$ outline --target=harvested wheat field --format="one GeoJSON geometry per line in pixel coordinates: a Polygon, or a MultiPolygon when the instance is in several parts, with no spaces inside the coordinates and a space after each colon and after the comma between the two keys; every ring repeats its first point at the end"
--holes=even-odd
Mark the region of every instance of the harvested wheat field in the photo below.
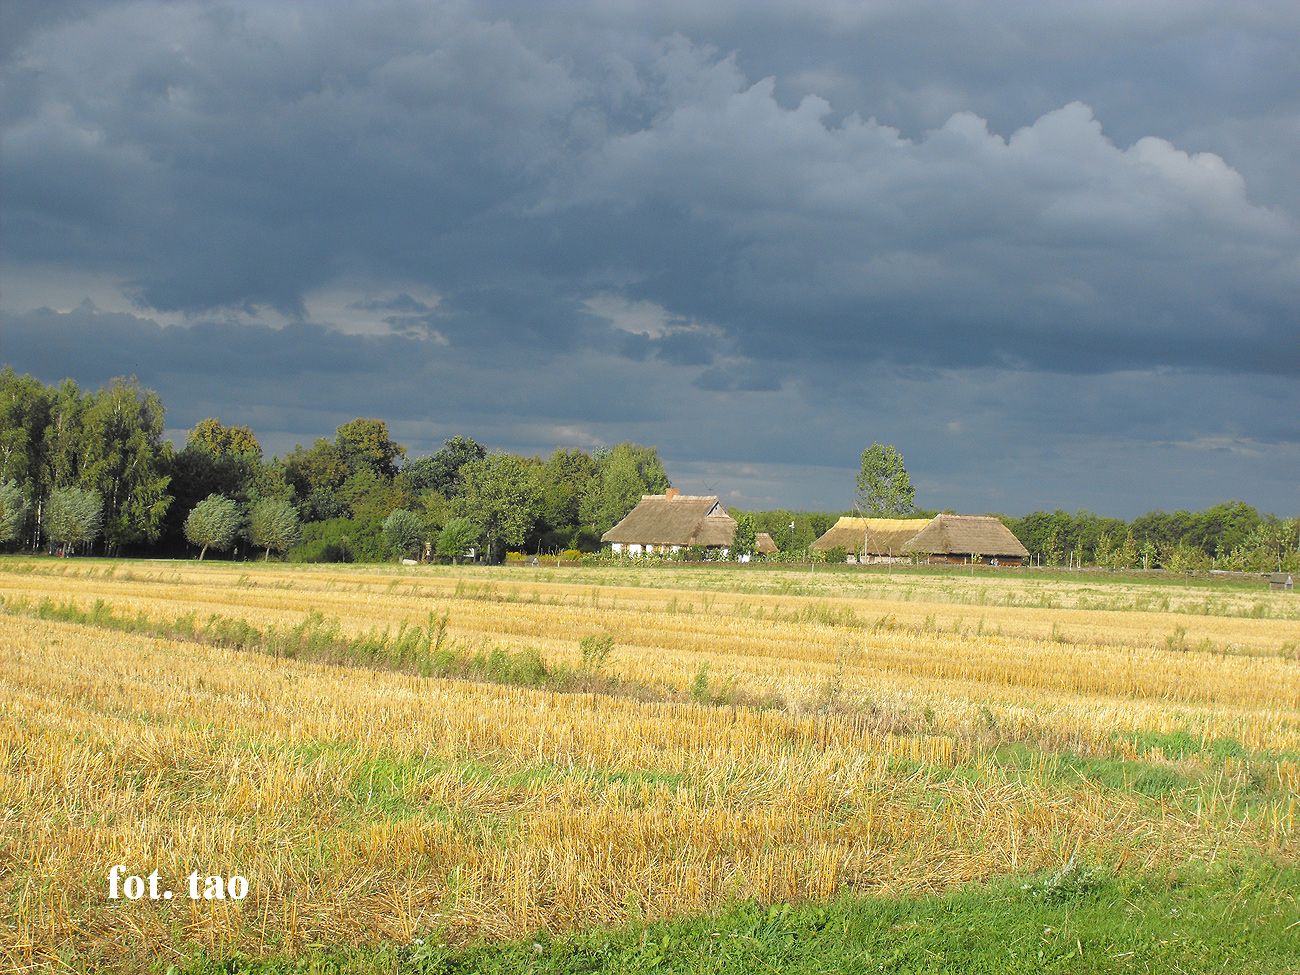
{"type": "MultiPolygon", "coordinates": [[[[1151,877],[1206,864],[1283,865],[1300,860],[1300,602],[1259,587],[1041,578],[1017,573],[820,571],[684,568],[381,568],[0,559],[0,896],[0,963],[15,970],[150,969],[202,959],[290,959],[321,951],[440,949],[708,915],[740,902],[828,904],[856,895],[942,895],[1014,876],[1087,890],[1089,877],[1151,877]],[[248,878],[243,900],[194,900],[179,894],[190,871],[248,878]],[[144,876],[155,870],[176,899],[110,899],[109,870],[144,876]]],[[[1277,929],[1286,932],[1296,898],[1286,886],[1277,929]]]]}

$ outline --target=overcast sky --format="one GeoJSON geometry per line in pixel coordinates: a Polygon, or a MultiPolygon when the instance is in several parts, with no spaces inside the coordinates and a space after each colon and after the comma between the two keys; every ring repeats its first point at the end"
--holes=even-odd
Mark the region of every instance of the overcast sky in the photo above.
{"type": "Polygon", "coordinates": [[[1124,516],[1239,497],[1277,513],[1300,514],[1300,4],[1182,0],[1011,3],[686,0],[544,3],[41,2],[0,4],[0,360],[52,382],[68,375],[89,386],[129,373],[163,394],[173,436],[207,415],[252,425],[273,452],[308,442],[358,414],[384,417],[415,454],[461,432],[495,447],[530,452],[633,440],[658,446],[675,484],[748,507],[846,508],[859,452],[875,439],[903,450],[923,507],[1016,513],[1061,506],[1124,516]]]}

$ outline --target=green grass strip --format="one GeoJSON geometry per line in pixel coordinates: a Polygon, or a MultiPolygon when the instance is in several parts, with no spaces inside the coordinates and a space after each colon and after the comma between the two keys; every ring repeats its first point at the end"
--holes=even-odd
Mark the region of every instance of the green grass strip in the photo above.
{"type": "Polygon", "coordinates": [[[681,973],[721,975],[776,971],[792,975],[839,972],[945,975],[1004,975],[1237,972],[1270,975],[1300,971],[1300,868],[1259,864],[1184,868],[1172,874],[1135,877],[1081,867],[918,898],[844,897],[827,904],[761,906],[744,903],[712,916],[492,944],[447,947],[432,933],[423,943],[367,949],[342,949],[256,962],[232,958],[197,958],[172,971],[178,975],[372,975],[413,972],[422,975],[605,973],[681,973]]]}

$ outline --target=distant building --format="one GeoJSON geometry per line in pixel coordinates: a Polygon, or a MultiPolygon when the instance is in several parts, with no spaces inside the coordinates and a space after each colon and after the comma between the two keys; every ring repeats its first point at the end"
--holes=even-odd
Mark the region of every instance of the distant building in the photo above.
{"type": "Polygon", "coordinates": [[[1294,579],[1291,573],[1278,572],[1270,574],[1269,579],[1271,589],[1278,590],[1294,590],[1294,579]]]}
{"type": "Polygon", "coordinates": [[[760,555],[767,556],[778,553],[779,549],[770,534],[766,532],[757,532],[755,539],[755,552],[760,555]]]}
{"type": "Polygon", "coordinates": [[[602,542],[610,543],[613,552],[631,556],[678,551],[691,546],[719,550],[726,555],[734,539],[736,524],[716,496],[684,496],[675,488],[670,488],[665,495],[645,495],[627,516],[602,536],[602,542]]]}
{"type": "Polygon", "coordinates": [[[937,516],[902,546],[903,552],[921,557],[930,562],[963,563],[975,561],[988,564],[1021,565],[1029,559],[1029,551],[997,517],[941,514],[937,516]]]}
{"type": "Polygon", "coordinates": [[[930,523],[930,519],[896,519],[849,517],[841,517],[833,527],[811,544],[810,548],[815,551],[826,552],[841,547],[847,554],[865,562],[883,562],[908,558],[902,546],[930,523]]]}

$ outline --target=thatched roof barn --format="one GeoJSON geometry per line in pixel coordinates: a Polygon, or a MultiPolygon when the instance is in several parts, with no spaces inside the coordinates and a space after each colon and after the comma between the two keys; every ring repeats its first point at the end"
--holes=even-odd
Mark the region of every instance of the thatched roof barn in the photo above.
{"type": "Polygon", "coordinates": [[[765,556],[775,554],[779,551],[778,547],[769,533],[765,532],[757,532],[755,539],[755,549],[756,553],[765,556]]]}
{"type": "Polygon", "coordinates": [[[1020,564],[1029,558],[1029,551],[997,517],[941,514],[937,516],[917,534],[902,545],[903,552],[927,557],[929,561],[966,562],[975,560],[1005,564],[1020,564]]]}
{"type": "Polygon", "coordinates": [[[842,547],[847,553],[859,556],[891,558],[903,556],[903,545],[928,525],[931,521],[925,518],[895,519],[851,517],[841,517],[836,524],[809,546],[814,550],[823,552],[842,547]]]}
{"type": "Polygon", "coordinates": [[[676,488],[670,488],[665,495],[645,495],[629,514],[602,536],[602,542],[610,542],[614,552],[636,554],[660,551],[675,551],[691,546],[710,548],[730,548],[737,525],[715,496],[683,496],[676,488]]]}

